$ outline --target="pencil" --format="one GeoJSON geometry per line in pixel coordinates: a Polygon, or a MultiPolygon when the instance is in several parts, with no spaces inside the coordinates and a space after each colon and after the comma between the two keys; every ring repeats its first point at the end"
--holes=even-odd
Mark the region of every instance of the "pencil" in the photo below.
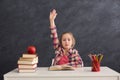
{"type": "Polygon", "coordinates": [[[100,56],[99,62],[101,62],[101,61],[103,57],[102,53],[100,56]]]}

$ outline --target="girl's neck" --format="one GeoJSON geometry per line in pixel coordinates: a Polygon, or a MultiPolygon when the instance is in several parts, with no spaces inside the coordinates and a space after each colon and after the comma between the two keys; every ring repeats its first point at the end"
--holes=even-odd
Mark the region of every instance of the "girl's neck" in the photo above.
{"type": "Polygon", "coordinates": [[[64,55],[68,55],[69,49],[64,49],[64,55]]]}

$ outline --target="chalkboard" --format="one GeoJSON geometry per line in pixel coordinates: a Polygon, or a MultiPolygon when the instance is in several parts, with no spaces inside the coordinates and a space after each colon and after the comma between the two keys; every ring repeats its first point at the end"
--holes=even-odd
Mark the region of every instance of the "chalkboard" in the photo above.
{"type": "Polygon", "coordinates": [[[90,60],[88,56],[89,53],[101,53],[105,56],[104,57],[101,63],[101,66],[107,66],[117,71],[118,72],[120,72],[120,40],[120,0],[1,0],[0,3],[0,59],[0,74],[1,72],[0,79],[2,80],[3,78],[3,74],[4,74],[10,71],[15,68],[17,68],[17,60],[21,57],[24,52],[26,52],[26,48],[30,45],[32,45],[36,46],[39,59],[38,67],[46,67],[50,66],[51,62],[51,59],[55,56],[53,47],[52,40],[50,37],[49,22],[49,13],[52,9],[56,9],[58,14],[56,20],[56,24],[59,36],[62,32],[69,31],[73,33],[76,39],[76,43],[75,47],[79,52],[79,53],[83,60],[85,66],[91,66],[91,64],[90,60]]]}

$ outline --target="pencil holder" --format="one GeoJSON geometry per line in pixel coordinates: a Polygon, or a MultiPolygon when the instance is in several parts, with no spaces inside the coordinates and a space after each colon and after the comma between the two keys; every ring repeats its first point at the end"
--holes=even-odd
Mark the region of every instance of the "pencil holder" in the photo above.
{"type": "Polygon", "coordinates": [[[92,61],[92,67],[91,71],[94,72],[99,72],[100,70],[100,62],[96,61],[92,61]]]}
{"type": "Polygon", "coordinates": [[[97,54],[91,54],[87,55],[90,57],[92,63],[90,64],[92,64],[91,68],[92,66],[91,71],[96,72],[100,71],[100,64],[103,57],[103,55],[101,54],[95,55],[97,54]]]}

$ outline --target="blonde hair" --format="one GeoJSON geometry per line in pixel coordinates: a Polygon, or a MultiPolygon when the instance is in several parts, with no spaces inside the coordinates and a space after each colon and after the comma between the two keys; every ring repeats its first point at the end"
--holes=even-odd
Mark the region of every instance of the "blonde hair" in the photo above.
{"type": "Polygon", "coordinates": [[[75,38],[71,32],[63,32],[60,37],[59,40],[61,46],[63,47],[62,44],[62,38],[64,34],[68,34],[71,35],[72,39],[72,47],[71,45],[72,49],[75,45],[75,41],[76,43],[75,38]]]}

